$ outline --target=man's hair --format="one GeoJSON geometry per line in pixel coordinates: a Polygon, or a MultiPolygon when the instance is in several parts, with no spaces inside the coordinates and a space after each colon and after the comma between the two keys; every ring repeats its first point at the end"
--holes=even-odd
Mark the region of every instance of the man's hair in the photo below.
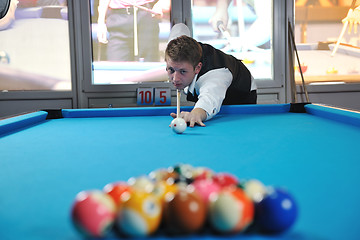
{"type": "Polygon", "coordinates": [[[194,39],[185,35],[179,37],[174,39],[169,42],[165,51],[165,60],[170,59],[175,62],[189,62],[195,68],[200,61],[202,56],[202,49],[199,43],[194,39]]]}

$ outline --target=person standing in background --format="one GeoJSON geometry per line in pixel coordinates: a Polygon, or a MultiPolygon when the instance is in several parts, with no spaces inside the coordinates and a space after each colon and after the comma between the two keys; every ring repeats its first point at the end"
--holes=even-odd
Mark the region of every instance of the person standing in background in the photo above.
{"type": "Polygon", "coordinates": [[[170,0],[136,0],[132,1],[128,0],[100,0],[98,8],[98,29],[97,36],[99,42],[107,44],[107,61],[137,61],[141,59],[148,62],[156,62],[160,60],[159,47],[159,22],[164,12],[169,11],[170,9],[170,0]],[[136,11],[137,18],[134,19],[134,10],[136,11]],[[134,27],[134,20],[136,21],[136,30],[134,27]],[[138,8],[135,6],[141,6],[138,8]]]}

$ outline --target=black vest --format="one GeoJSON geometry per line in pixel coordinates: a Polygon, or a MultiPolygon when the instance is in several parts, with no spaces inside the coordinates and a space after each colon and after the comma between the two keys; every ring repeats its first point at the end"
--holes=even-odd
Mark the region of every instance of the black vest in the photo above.
{"type": "MultiPolygon", "coordinates": [[[[210,45],[206,44],[198,43],[202,46],[203,55],[201,60],[202,64],[202,68],[198,75],[196,81],[200,77],[206,73],[211,70],[222,68],[228,68],[233,76],[232,82],[228,89],[226,93],[225,99],[223,101],[223,105],[241,104],[245,103],[243,99],[247,97],[250,93],[251,89],[251,73],[247,68],[242,62],[231,55],[226,54],[220,50],[216,49],[210,45]]],[[[198,99],[196,92],[193,96],[189,91],[186,100],[196,102],[198,99]]],[[[220,82],[223,79],[219,79],[220,82]]]]}

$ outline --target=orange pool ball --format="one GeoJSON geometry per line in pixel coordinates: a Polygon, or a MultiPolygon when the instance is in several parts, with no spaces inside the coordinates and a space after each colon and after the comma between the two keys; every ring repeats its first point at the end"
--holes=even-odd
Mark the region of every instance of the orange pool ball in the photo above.
{"type": "Polygon", "coordinates": [[[121,207],[122,203],[129,199],[132,190],[131,187],[125,182],[113,182],[115,183],[110,183],[105,186],[103,190],[106,193],[113,199],[118,209],[121,207]]]}

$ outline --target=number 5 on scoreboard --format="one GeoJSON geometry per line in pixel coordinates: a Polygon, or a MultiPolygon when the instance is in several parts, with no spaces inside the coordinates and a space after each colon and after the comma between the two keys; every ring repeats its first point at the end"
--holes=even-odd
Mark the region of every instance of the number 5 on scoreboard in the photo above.
{"type": "Polygon", "coordinates": [[[154,96],[153,98],[154,89],[152,88],[138,88],[137,91],[137,104],[140,105],[152,105],[154,96]]]}
{"type": "Polygon", "coordinates": [[[169,88],[155,88],[155,105],[171,105],[171,89],[169,88]]]}

